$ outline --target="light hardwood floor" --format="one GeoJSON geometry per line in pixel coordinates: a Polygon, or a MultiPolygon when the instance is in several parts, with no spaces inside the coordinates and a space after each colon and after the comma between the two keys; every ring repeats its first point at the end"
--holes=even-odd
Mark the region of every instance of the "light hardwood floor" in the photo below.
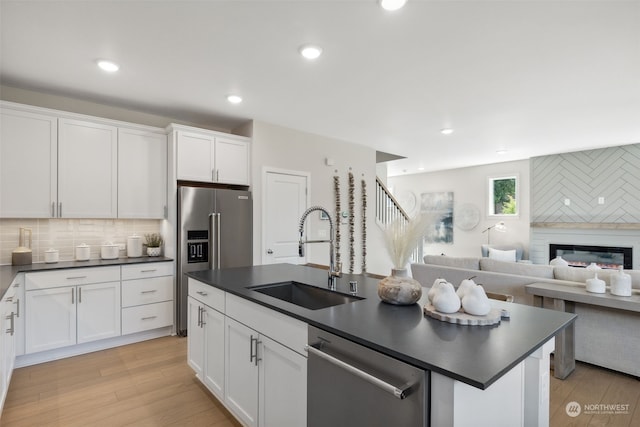
{"type": "Polygon", "coordinates": [[[200,426],[233,427],[240,426],[208,391],[200,384],[187,364],[186,338],[167,337],[15,370],[0,422],[1,426],[62,426],[66,427],[81,426],[200,426]]]}
{"type": "MultiPolygon", "coordinates": [[[[186,338],[167,337],[16,370],[15,369],[0,425],[9,427],[16,426],[110,426],[196,426],[235,427],[240,426],[212,395],[195,379],[193,372],[186,364],[186,338]]],[[[575,371],[564,382],[551,377],[550,427],[581,426],[640,426],[640,381],[636,378],[584,364],[578,363],[575,371]],[[565,409],[567,404],[573,400],[581,405],[614,404],[629,405],[627,414],[581,414],[574,418],[568,416],[565,409]]]]}

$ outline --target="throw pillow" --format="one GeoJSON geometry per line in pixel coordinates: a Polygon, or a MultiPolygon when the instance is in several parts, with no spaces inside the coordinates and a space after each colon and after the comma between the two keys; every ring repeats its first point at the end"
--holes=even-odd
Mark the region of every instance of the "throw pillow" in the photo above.
{"type": "Polygon", "coordinates": [[[489,258],[501,261],[507,261],[516,262],[516,249],[510,250],[500,250],[492,248],[489,248],[489,258]]]}

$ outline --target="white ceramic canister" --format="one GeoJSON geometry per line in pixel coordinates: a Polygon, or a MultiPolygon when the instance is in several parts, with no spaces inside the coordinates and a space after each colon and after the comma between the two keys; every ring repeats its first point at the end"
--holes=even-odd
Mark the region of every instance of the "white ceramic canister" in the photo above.
{"type": "Polygon", "coordinates": [[[119,254],[119,248],[117,244],[113,244],[112,242],[107,242],[101,246],[101,258],[104,259],[117,259],[119,254]]]}
{"type": "Polygon", "coordinates": [[[59,251],[55,249],[52,248],[45,251],[44,254],[45,263],[57,263],[59,260],[59,251]]]}
{"type": "Polygon", "coordinates": [[[621,267],[618,272],[613,274],[610,276],[611,288],[611,294],[618,296],[632,296],[631,275],[624,273],[622,267],[621,267]]]}
{"type": "Polygon", "coordinates": [[[127,238],[127,257],[142,257],[142,241],[141,236],[136,235],[132,235],[127,238]]]}
{"type": "Polygon", "coordinates": [[[604,280],[598,278],[597,273],[596,271],[594,278],[588,279],[586,281],[586,290],[587,292],[596,293],[605,293],[606,288],[606,284],[604,280]]]}
{"type": "Polygon", "coordinates": [[[75,251],[75,259],[78,261],[86,261],[90,259],[90,246],[84,243],[81,244],[76,246],[75,251]]]}

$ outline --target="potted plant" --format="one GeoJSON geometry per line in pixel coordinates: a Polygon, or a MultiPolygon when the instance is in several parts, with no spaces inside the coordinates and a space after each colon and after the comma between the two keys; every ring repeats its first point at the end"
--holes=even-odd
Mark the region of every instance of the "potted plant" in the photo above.
{"type": "Polygon", "coordinates": [[[161,252],[161,247],[163,243],[163,237],[158,233],[152,233],[148,234],[145,234],[146,243],[147,247],[147,256],[159,256],[161,252]]]}

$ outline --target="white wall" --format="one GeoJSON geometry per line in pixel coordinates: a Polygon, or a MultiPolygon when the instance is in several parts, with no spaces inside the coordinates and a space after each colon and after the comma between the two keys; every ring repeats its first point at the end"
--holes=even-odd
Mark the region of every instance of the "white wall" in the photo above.
{"type": "Polygon", "coordinates": [[[425,254],[445,254],[451,256],[480,256],[480,246],[487,242],[487,234],[481,231],[503,219],[508,229],[505,233],[491,231],[491,244],[521,243],[525,249],[525,259],[528,255],[530,219],[530,184],[529,159],[520,161],[508,162],[427,173],[407,175],[388,178],[388,186],[401,203],[406,199],[406,192],[412,192],[416,198],[416,208],[413,214],[419,210],[421,194],[427,192],[454,192],[454,218],[456,209],[463,204],[474,204],[480,211],[480,220],[478,225],[470,231],[464,231],[454,225],[454,244],[431,244],[425,247],[425,254]],[[518,217],[488,217],[488,177],[515,174],[519,174],[519,213],[518,217]]]}
{"type": "MultiPolygon", "coordinates": [[[[262,263],[262,176],[264,167],[269,167],[310,173],[310,205],[321,205],[333,213],[334,207],[333,175],[340,176],[342,209],[346,211],[347,205],[348,173],[350,167],[355,177],[355,204],[356,216],[354,273],[361,272],[361,224],[360,180],[366,178],[368,199],[367,214],[367,236],[368,243],[367,272],[387,275],[391,266],[382,247],[370,243],[379,241],[380,230],[376,225],[374,216],[375,178],[376,171],[375,150],[361,145],[307,133],[254,120],[252,131],[252,187],[254,203],[254,264],[262,263]],[[335,166],[325,166],[325,158],[335,159],[335,166]]],[[[307,262],[328,265],[329,251],[327,244],[308,245],[307,252],[307,262]]],[[[341,230],[342,237],[341,246],[343,272],[347,272],[349,259],[347,225],[343,224],[341,230]]],[[[328,223],[310,215],[309,238],[319,238],[319,231],[323,229],[328,234],[328,223]]],[[[297,228],[297,223],[290,226],[297,228]]]]}

